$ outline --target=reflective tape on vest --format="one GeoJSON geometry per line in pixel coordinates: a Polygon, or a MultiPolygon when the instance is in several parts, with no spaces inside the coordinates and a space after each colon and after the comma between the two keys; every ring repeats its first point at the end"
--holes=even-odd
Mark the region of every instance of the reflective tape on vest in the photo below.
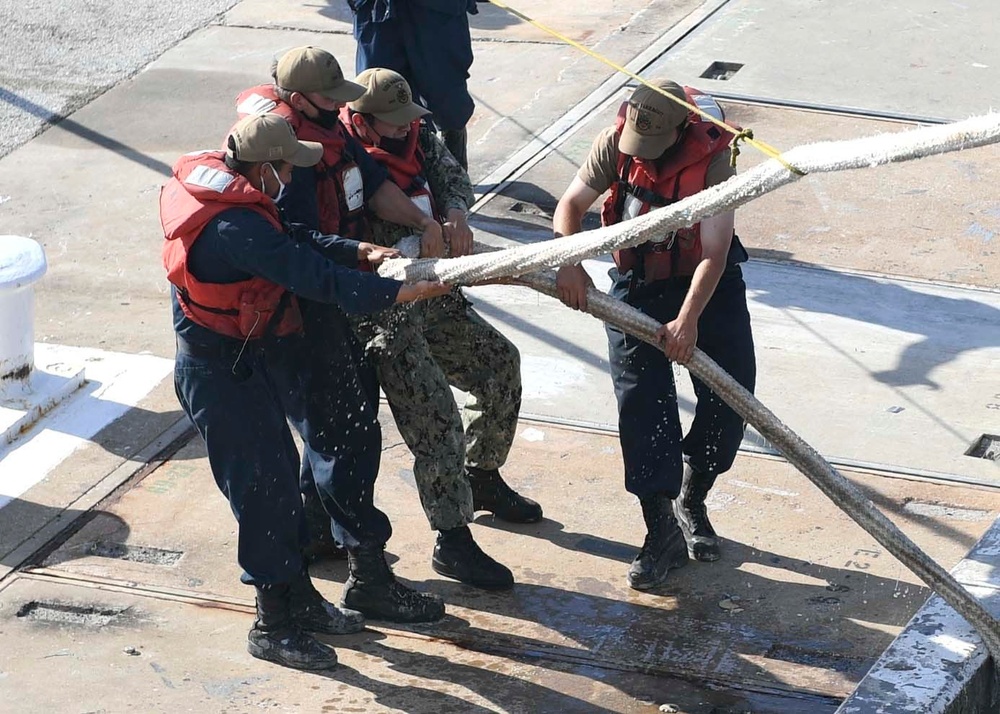
{"type": "Polygon", "coordinates": [[[342,182],[346,204],[349,211],[354,211],[360,209],[364,203],[364,192],[363,181],[360,169],[356,166],[352,166],[344,171],[342,175],[342,182]]]}
{"type": "Polygon", "coordinates": [[[433,218],[433,213],[430,198],[427,194],[422,194],[410,197],[412,202],[427,216],[433,218]]]}
{"type": "Polygon", "coordinates": [[[221,193],[235,180],[236,176],[230,173],[212,168],[204,165],[199,165],[194,168],[184,180],[185,184],[201,187],[221,193]]]}
{"type": "Polygon", "coordinates": [[[267,113],[273,110],[277,105],[273,100],[253,92],[237,105],[237,113],[241,115],[254,115],[267,113]]]}
{"type": "Polygon", "coordinates": [[[629,220],[638,216],[643,208],[643,203],[637,197],[628,194],[625,199],[622,214],[622,220],[629,220]]]}

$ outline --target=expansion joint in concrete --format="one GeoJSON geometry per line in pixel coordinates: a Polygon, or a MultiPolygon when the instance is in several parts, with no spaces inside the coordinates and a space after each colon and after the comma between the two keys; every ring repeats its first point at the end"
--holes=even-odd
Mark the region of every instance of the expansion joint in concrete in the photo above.
{"type": "Polygon", "coordinates": [[[211,26],[219,27],[229,29],[242,29],[271,31],[294,32],[308,32],[311,34],[352,36],[352,31],[336,29],[305,28],[298,26],[271,24],[233,23],[222,21],[211,24],[211,26]]]}

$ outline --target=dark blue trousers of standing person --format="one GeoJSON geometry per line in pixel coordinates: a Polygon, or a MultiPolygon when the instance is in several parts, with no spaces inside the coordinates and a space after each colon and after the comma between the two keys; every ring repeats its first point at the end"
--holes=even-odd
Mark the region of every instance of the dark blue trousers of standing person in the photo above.
{"type": "Polygon", "coordinates": [[[402,74],[414,93],[432,113],[434,123],[444,131],[464,129],[474,110],[474,102],[466,87],[473,56],[467,12],[476,12],[475,1],[462,0],[354,0],[354,36],[357,42],[356,73],[375,66],[390,69],[402,74]]]}
{"type": "Polygon", "coordinates": [[[306,336],[305,341],[309,356],[309,370],[301,374],[300,388],[304,394],[303,416],[289,415],[305,441],[299,485],[303,494],[315,487],[327,513],[332,516],[333,536],[341,545],[352,546],[362,542],[386,543],[391,535],[391,526],[386,515],[373,506],[374,486],[380,465],[381,447],[381,431],[377,416],[379,389],[375,368],[367,362],[343,312],[333,305],[300,300],[306,336]]]}
{"type": "MultiPolygon", "coordinates": [[[[611,371],[619,409],[619,432],[624,461],[626,490],[641,499],[661,492],[673,500],[680,492],[685,459],[697,472],[717,474],[727,471],[732,465],[742,439],[745,425],[741,417],[703,383],[691,376],[697,400],[694,420],[687,434],[682,434],[673,369],[663,351],[609,326],[607,330],[611,371]]],[[[755,385],[756,370],[753,340],[742,272],[738,264],[728,266],[699,320],[697,346],[751,393],[755,385]]],[[[612,268],[613,285],[610,294],[665,324],[677,317],[690,285],[690,278],[677,278],[636,285],[631,272],[622,275],[612,268]]]]}
{"type": "MultiPolygon", "coordinates": [[[[213,475],[239,523],[238,559],[246,583],[258,586],[293,582],[303,571],[302,549],[307,540],[300,490],[298,452],[288,426],[289,419],[324,464],[334,462],[331,427],[338,421],[326,417],[335,410],[336,394],[314,399],[309,391],[312,359],[318,357],[301,335],[250,342],[240,351],[240,344],[228,341],[198,346],[179,339],[175,370],[175,390],[182,407],[204,439],[213,475]]],[[[387,539],[391,532],[387,517],[372,504],[374,473],[369,483],[360,479],[330,484],[324,504],[347,532],[357,539],[387,539]]],[[[375,452],[375,474],[381,436],[375,452]]],[[[328,479],[326,469],[316,482],[328,479]]],[[[360,416],[351,423],[361,423],[360,416]]]]}

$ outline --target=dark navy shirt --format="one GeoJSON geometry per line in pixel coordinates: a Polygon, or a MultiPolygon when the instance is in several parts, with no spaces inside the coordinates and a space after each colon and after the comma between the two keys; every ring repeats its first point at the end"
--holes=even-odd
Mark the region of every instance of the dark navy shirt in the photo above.
{"type": "MultiPolygon", "coordinates": [[[[315,228],[319,228],[319,214],[316,170],[312,167],[298,167],[294,169],[291,183],[287,186],[286,193],[279,204],[288,220],[315,228]]],[[[360,171],[366,204],[389,177],[388,171],[367,153],[363,145],[354,137],[343,130],[347,140],[342,152],[344,158],[357,164],[360,171]]]]}
{"type": "MultiPolygon", "coordinates": [[[[315,302],[334,303],[348,313],[373,313],[386,309],[394,303],[402,283],[353,269],[357,264],[358,242],[334,236],[325,236],[299,225],[292,225],[288,233],[280,231],[258,213],[246,208],[236,207],[223,211],[207,225],[194,243],[188,256],[188,270],[201,282],[232,283],[260,276],[280,285],[297,295],[315,302]]],[[[200,344],[208,344],[231,339],[198,325],[183,314],[174,289],[172,295],[175,331],[187,340],[200,344]]]]}

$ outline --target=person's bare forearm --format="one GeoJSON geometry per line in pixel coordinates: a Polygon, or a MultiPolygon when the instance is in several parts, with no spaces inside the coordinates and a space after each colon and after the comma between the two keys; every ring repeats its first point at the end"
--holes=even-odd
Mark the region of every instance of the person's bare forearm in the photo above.
{"type": "Polygon", "coordinates": [[[686,296],[678,315],[678,320],[696,323],[713,294],[726,267],[733,234],[734,212],[729,212],[704,219],[700,226],[703,258],[695,270],[686,296]]]}
{"type": "Polygon", "coordinates": [[[580,211],[572,202],[567,201],[559,203],[553,216],[553,229],[555,237],[571,235],[582,231],[582,220],[584,215],[584,211],[580,211]]]}
{"type": "Polygon", "coordinates": [[[718,257],[708,257],[701,261],[693,274],[689,288],[677,317],[680,320],[697,322],[713,294],[726,267],[726,259],[718,257]]]}

